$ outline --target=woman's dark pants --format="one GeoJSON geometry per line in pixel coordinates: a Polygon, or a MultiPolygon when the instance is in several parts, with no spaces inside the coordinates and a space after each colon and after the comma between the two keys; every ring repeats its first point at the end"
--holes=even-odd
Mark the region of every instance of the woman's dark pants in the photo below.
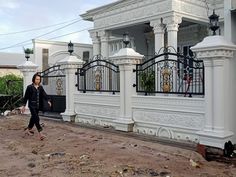
{"type": "Polygon", "coordinates": [[[39,133],[40,132],[43,130],[39,122],[40,120],[38,115],[39,109],[35,108],[29,108],[31,113],[31,117],[29,122],[28,129],[32,129],[34,125],[35,125],[39,133]]]}

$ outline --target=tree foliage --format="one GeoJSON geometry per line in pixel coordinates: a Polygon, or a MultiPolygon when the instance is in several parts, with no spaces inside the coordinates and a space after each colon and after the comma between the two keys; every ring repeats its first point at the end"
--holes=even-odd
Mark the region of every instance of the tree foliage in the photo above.
{"type": "Polygon", "coordinates": [[[155,89],[155,72],[150,70],[151,71],[148,71],[140,73],[140,78],[141,84],[140,82],[142,89],[143,87],[144,91],[149,92],[153,92],[155,89]]]}
{"type": "Polygon", "coordinates": [[[23,78],[20,77],[13,74],[10,74],[0,77],[0,95],[2,95],[1,99],[0,100],[0,112],[4,112],[6,110],[11,110],[15,108],[20,106],[22,102],[23,90],[23,78]]]}

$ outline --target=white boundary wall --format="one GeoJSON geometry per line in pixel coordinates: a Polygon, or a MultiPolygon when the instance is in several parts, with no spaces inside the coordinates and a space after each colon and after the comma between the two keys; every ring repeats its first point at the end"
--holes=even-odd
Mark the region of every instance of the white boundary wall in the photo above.
{"type": "Polygon", "coordinates": [[[118,95],[113,95],[94,93],[76,93],[74,96],[75,108],[76,116],[75,120],[76,122],[87,123],[93,125],[110,126],[114,126],[113,122],[115,119],[116,121],[119,116],[120,110],[120,105],[119,107],[120,101],[120,96],[118,95]]]}
{"type": "Polygon", "coordinates": [[[151,135],[155,135],[159,137],[163,137],[173,139],[178,139],[196,142],[199,140],[198,135],[196,135],[196,132],[201,130],[204,126],[204,117],[205,113],[204,106],[204,99],[202,98],[175,97],[162,96],[132,96],[132,106],[134,123],[134,131],[139,133],[151,135]]]}

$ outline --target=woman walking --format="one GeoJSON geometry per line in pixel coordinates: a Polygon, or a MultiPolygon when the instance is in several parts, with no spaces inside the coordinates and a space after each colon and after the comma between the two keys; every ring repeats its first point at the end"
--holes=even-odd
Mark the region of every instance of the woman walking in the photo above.
{"type": "Polygon", "coordinates": [[[42,86],[40,85],[41,81],[41,76],[37,73],[33,76],[32,80],[32,84],[28,85],[23,99],[23,104],[24,104],[21,111],[23,114],[25,111],[25,106],[28,100],[28,106],[30,110],[31,114],[31,117],[28,126],[25,131],[26,134],[28,135],[32,135],[35,133],[31,130],[34,126],[35,125],[37,129],[39,135],[39,139],[42,140],[46,137],[41,133],[43,129],[40,123],[39,115],[38,114],[39,110],[42,110],[44,106],[43,105],[45,102],[46,99],[46,103],[51,107],[51,104],[49,100],[48,102],[48,97],[42,86]]]}

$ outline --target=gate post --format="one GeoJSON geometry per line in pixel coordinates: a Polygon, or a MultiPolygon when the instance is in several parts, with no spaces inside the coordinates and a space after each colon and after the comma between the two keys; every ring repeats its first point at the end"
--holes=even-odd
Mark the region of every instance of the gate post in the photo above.
{"type": "Polygon", "coordinates": [[[204,61],[205,69],[205,120],[203,130],[197,133],[200,139],[200,144],[211,146],[215,147],[224,148],[224,143],[229,140],[232,140],[233,135],[236,134],[234,127],[236,121],[234,121],[235,118],[233,114],[235,108],[232,103],[234,103],[235,98],[234,94],[235,82],[234,76],[235,72],[235,68],[230,66],[234,66],[235,61],[233,61],[234,50],[236,50],[236,46],[232,43],[225,40],[224,36],[209,36],[195,46],[190,49],[196,53],[198,59],[202,59],[204,61]]]}
{"type": "Polygon", "coordinates": [[[61,60],[58,62],[62,69],[64,69],[65,73],[66,83],[66,109],[64,113],[61,113],[62,116],[64,121],[74,121],[75,115],[74,101],[75,85],[75,74],[78,68],[80,68],[83,66],[84,62],[83,60],[78,58],[75,56],[69,55],[71,56],[67,56],[65,59],[61,60]]]}
{"type": "Polygon", "coordinates": [[[116,120],[114,121],[115,127],[115,129],[123,131],[133,131],[133,127],[134,123],[132,116],[132,95],[136,94],[136,91],[133,85],[135,83],[135,74],[133,71],[137,63],[138,65],[143,57],[144,56],[136,52],[131,48],[123,48],[117,53],[111,57],[110,57],[113,62],[119,66],[120,74],[120,117],[116,120]]]}
{"type": "MultiPolygon", "coordinates": [[[[25,61],[25,62],[17,66],[18,69],[22,72],[23,76],[23,96],[25,92],[28,85],[32,83],[32,78],[33,76],[36,72],[38,67],[39,66],[30,61],[25,61]]],[[[27,102],[25,114],[30,114],[28,107],[28,103],[27,102]]]]}

